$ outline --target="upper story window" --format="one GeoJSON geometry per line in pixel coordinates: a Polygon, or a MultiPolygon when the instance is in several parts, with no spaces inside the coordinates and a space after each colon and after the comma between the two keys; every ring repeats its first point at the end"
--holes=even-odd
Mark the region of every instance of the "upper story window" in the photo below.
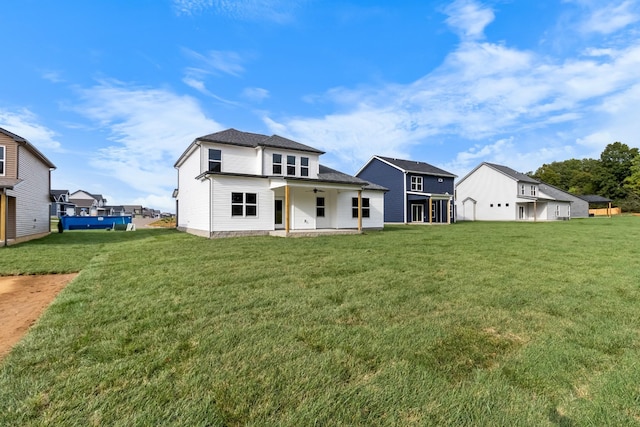
{"type": "MultiPolygon", "coordinates": [[[[370,216],[370,207],[369,198],[363,198],[361,199],[362,203],[362,218],[369,218],[370,216]]],[[[357,219],[358,215],[358,199],[359,198],[356,197],[352,198],[352,217],[357,219]]]]}
{"type": "Polygon", "coordinates": [[[275,175],[281,175],[282,173],[282,155],[280,154],[273,154],[272,157],[272,173],[275,175]]]}
{"type": "Polygon", "coordinates": [[[530,195],[532,196],[536,196],[536,186],[534,185],[533,184],[530,188],[530,195]]]}
{"type": "Polygon", "coordinates": [[[291,175],[295,176],[296,172],[296,157],[292,155],[287,155],[287,175],[291,175]]]}
{"type": "Polygon", "coordinates": [[[420,176],[411,176],[411,191],[423,191],[423,178],[420,176]]]}
{"type": "Polygon", "coordinates": [[[306,177],[310,176],[309,175],[309,158],[307,157],[301,157],[301,165],[300,172],[301,176],[306,177]]]}
{"type": "Polygon", "coordinates": [[[520,189],[520,193],[521,195],[525,195],[525,185],[523,184],[521,184],[520,189]]]}
{"type": "Polygon", "coordinates": [[[0,146],[0,176],[3,176],[5,173],[5,148],[4,146],[0,146]]]}
{"type": "Polygon", "coordinates": [[[221,150],[215,149],[208,149],[208,172],[221,172],[221,150]]]}

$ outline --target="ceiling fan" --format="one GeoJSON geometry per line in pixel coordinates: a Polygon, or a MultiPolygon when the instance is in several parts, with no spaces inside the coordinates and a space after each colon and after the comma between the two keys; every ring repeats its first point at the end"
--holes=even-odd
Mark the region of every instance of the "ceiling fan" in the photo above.
{"type": "Polygon", "coordinates": [[[319,192],[323,192],[325,191],[317,188],[313,188],[312,190],[306,190],[309,192],[313,192],[314,194],[319,192]]]}

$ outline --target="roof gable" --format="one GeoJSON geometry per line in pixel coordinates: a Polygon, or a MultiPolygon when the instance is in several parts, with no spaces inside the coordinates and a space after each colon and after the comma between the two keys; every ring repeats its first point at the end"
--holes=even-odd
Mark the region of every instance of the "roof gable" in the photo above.
{"type": "Polygon", "coordinates": [[[0,127],[0,133],[5,135],[11,138],[19,144],[23,146],[40,160],[46,166],[51,169],[56,169],[55,165],[47,158],[34,146],[30,142],[24,138],[9,131],[0,127]]]}
{"type": "Polygon", "coordinates": [[[405,172],[424,174],[445,177],[455,178],[456,175],[439,168],[425,162],[393,158],[381,156],[375,156],[371,159],[376,158],[384,162],[405,172]]]}
{"type": "Polygon", "coordinates": [[[321,154],[325,152],[292,140],[276,135],[269,136],[260,134],[239,131],[235,129],[231,128],[223,131],[214,133],[197,138],[197,140],[209,142],[251,147],[255,148],[260,146],[310,152],[321,154]]]}

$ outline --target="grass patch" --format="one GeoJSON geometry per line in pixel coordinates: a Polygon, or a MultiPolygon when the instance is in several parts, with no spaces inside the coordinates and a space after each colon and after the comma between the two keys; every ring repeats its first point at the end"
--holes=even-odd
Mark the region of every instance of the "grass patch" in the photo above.
{"type": "Polygon", "coordinates": [[[66,232],[0,250],[0,274],[21,274],[81,272],[0,366],[0,425],[501,425],[637,425],[640,421],[639,335],[640,313],[640,218],[633,217],[548,223],[461,223],[446,227],[390,226],[383,231],[359,235],[290,239],[255,237],[208,240],[164,229],[119,233],[99,231],[66,232]]]}

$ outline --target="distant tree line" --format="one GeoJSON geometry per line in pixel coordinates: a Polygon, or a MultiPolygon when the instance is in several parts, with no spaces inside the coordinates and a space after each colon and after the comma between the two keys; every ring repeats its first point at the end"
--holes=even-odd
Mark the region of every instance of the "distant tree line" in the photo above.
{"type": "Polygon", "coordinates": [[[616,206],[621,207],[623,211],[629,211],[640,212],[640,154],[638,148],[631,148],[622,142],[615,142],[606,146],[598,159],[573,159],[545,164],[529,175],[539,180],[576,195],[589,195],[596,194],[613,200],[616,206]]]}

